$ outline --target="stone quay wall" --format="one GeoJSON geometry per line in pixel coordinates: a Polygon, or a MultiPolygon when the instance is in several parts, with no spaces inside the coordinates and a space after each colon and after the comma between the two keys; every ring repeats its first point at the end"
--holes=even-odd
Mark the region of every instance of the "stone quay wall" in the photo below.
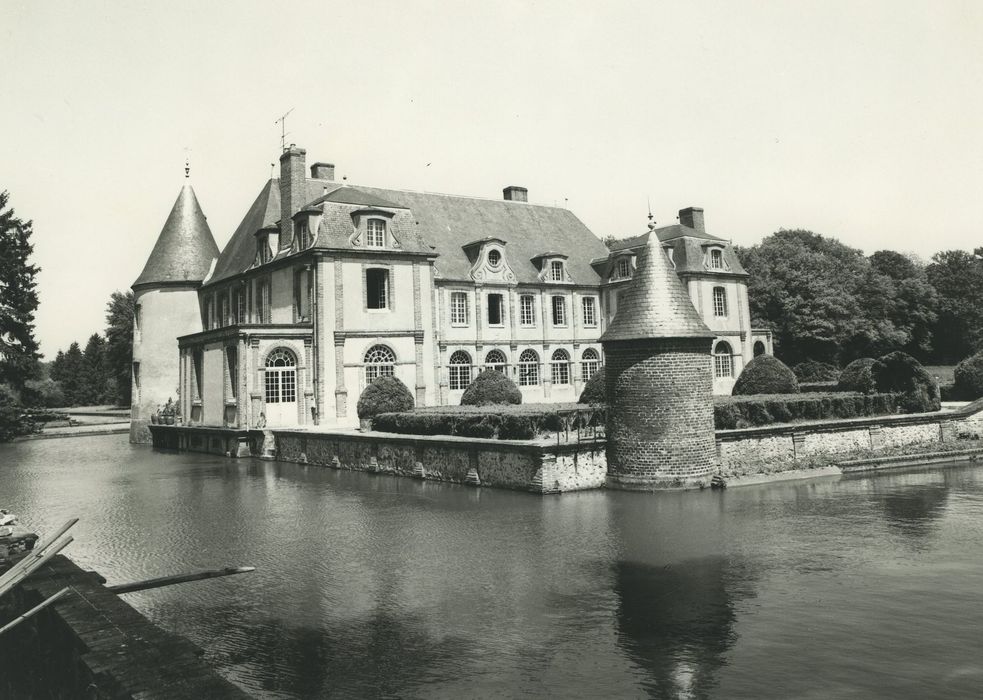
{"type": "Polygon", "coordinates": [[[201,660],[202,651],[186,639],[167,632],[156,626],[103,585],[98,573],[84,571],[64,556],[56,555],[52,560],[0,599],[0,625],[5,624],[66,586],[71,588],[68,594],[0,637],[0,698],[88,698],[93,700],[131,698],[189,699],[214,698],[221,700],[250,697],[221,677],[201,660]]]}
{"type": "Polygon", "coordinates": [[[843,461],[875,456],[885,450],[902,449],[907,446],[922,446],[968,439],[983,440],[983,399],[955,411],[811,422],[774,426],[716,431],[716,443],[720,474],[726,477],[733,477],[823,467],[843,461]]]}

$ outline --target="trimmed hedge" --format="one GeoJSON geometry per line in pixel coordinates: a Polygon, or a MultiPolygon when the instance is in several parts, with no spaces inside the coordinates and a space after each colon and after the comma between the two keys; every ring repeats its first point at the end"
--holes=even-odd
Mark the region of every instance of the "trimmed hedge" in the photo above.
{"type": "Polygon", "coordinates": [[[721,397],[715,397],[714,408],[715,428],[720,429],[741,428],[805,420],[839,419],[890,414],[896,412],[896,397],[891,394],[870,394],[831,392],[794,395],[783,394],[721,397]]]}
{"type": "Polygon", "coordinates": [[[871,372],[871,368],[876,360],[872,358],[860,358],[848,364],[841,372],[837,386],[837,391],[858,392],[868,394],[876,393],[876,383],[871,372]]]}
{"type": "Polygon", "coordinates": [[[796,376],[785,364],[773,356],[764,354],[758,356],[748,363],[738,378],[733,388],[732,395],[789,394],[798,394],[800,390],[796,376]]]}
{"type": "Polygon", "coordinates": [[[838,383],[837,381],[826,381],[822,382],[800,382],[799,387],[801,393],[814,393],[818,392],[825,393],[837,391],[838,383]]]}
{"type": "Polygon", "coordinates": [[[357,413],[359,418],[371,418],[379,414],[397,411],[407,411],[412,409],[415,403],[414,399],[408,388],[398,378],[381,376],[374,379],[363,391],[357,403],[357,413]]]}
{"type": "Polygon", "coordinates": [[[461,399],[461,405],[479,406],[501,404],[522,404],[522,395],[517,385],[502,372],[491,369],[485,369],[466,388],[461,399]]]}
{"type": "Polygon", "coordinates": [[[836,366],[818,361],[807,360],[794,366],[793,371],[800,383],[835,382],[839,379],[840,371],[836,366]]]}
{"type": "Polygon", "coordinates": [[[584,404],[593,404],[606,403],[606,396],[604,367],[602,365],[589,380],[585,385],[579,398],[577,403],[584,404]]]}
{"type": "Polygon", "coordinates": [[[952,392],[963,400],[974,400],[983,396],[983,352],[979,352],[961,361],[954,370],[954,379],[952,392]]]}
{"type": "Polygon", "coordinates": [[[927,412],[940,410],[940,393],[938,383],[915,358],[903,352],[896,351],[879,358],[871,367],[871,372],[879,392],[896,393],[899,410],[905,413],[927,412]]]}
{"type": "MultiPolygon", "coordinates": [[[[560,415],[563,406],[571,407],[567,403],[554,406],[531,405],[522,407],[504,406],[472,407],[467,411],[436,407],[404,412],[379,414],[373,420],[373,430],[405,434],[428,435],[452,435],[456,436],[518,440],[532,439],[543,433],[557,432],[564,429],[565,416],[560,415]]],[[[589,418],[582,414],[571,415],[571,428],[586,427],[589,418]]],[[[582,405],[572,407],[583,409],[582,405]]]]}

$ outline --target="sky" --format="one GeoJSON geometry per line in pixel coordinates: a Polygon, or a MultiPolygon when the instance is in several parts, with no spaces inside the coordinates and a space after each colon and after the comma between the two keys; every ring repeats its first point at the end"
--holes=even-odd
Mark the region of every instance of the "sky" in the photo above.
{"type": "Polygon", "coordinates": [[[185,158],[190,158],[192,183],[220,248],[226,243],[278,160],[281,135],[277,117],[289,110],[287,142],[307,148],[307,162],[332,161],[351,184],[500,198],[505,185],[526,186],[531,202],[568,207],[600,237],[644,233],[648,202],[659,225],[672,224],[683,206],[703,206],[709,232],[748,246],[780,228],[808,228],[870,253],[887,247],[928,258],[937,251],[983,246],[983,2],[946,0],[623,2],[549,1],[247,2],[80,2],[0,0],[0,186],[21,218],[32,219],[40,295],[36,334],[46,358],[104,328],[106,301],[137,278],[183,183],[185,158]]]}

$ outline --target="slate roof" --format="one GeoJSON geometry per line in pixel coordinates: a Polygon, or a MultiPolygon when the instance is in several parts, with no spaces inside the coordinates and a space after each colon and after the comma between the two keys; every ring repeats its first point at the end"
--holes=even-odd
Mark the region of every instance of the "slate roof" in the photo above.
{"type": "MultiPolygon", "coordinates": [[[[348,185],[323,180],[307,179],[307,200],[313,205],[324,206],[324,213],[314,246],[323,249],[352,249],[349,239],[352,231],[350,214],[361,206],[393,210],[393,232],[404,251],[437,254],[436,267],[441,279],[469,281],[472,264],[464,249],[467,244],[488,237],[505,240],[505,255],[519,283],[538,283],[539,269],[531,260],[545,250],[554,250],[567,255],[567,270],[574,285],[598,285],[601,280],[589,262],[594,258],[607,255],[607,248],[573,213],[565,209],[518,202],[348,185]]],[[[268,181],[221,254],[209,284],[226,279],[248,269],[255,258],[255,233],[265,223],[279,221],[279,180],[268,181]]]]}
{"type": "Polygon", "coordinates": [[[714,336],[696,310],[682,283],[674,270],[659,240],[649,237],[646,245],[639,249],[635,275],[619,295],[617,313],[601,337],[601,342],[659,338],[710,338],[714,336]]]}
{"type": "Polygon", "coordinates": [[[186,181],[176,200],[143,270],[132,286],[137,287],[165,283],[185,282],[200,283],[207,275],[212,262],[219,255],[219,251],[191,185],[186,181]]]}
{"type": "MultiPolygon", "coordinates": [[[[673,262],[677,273],[687,273],[723,272],[733,274],[747,275],[731,245],[727,240],[680,224],[654,229],[659,241],[673,247],[673,262]],[[723,247],[725,270],[708,270],[704,263],[706,244],[717,244],[723,247]]],[[[612,254],[641,247],[647,245],[651,231],[640,235],[617,241],[610,248],[612,254]]]]}

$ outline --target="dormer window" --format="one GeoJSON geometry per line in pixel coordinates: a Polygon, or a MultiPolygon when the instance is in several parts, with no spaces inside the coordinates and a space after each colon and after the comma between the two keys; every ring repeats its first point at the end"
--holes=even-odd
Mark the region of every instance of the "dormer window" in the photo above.
{"type": "Polygon", "coordinates": [[[384,220],[372,218],[367,221],[366,247],[370,247],[381,248],[385,246],[386,234],[386,224],[384,220]]]}
{"type": "Polygon", "coordinates": [[[622,257],[617,261],[616,277],[620,279],[625,279],[631,277],[631,263],[629,257],[622,257]]]}
{"type": "Polygon", "coordinates": [[[310,225],[308,220],[300,221],[295,223],[295,237],[299,251],[308,248],[313,243],[310,229],[310,225]]]}
{"type": "Polygon", "coordinates": [[[723,252],[720,248],[714,248],[709,251],[709,269],[724,269],[723,252]]]}
{"type": "Polygon", "coordinates": [[[564,261],[555,260],[550,263],[550,275],[549,279],[552,281],[564,281],[565,277],[564,270],[564,261]]]}
{"type": "Polygon", "coordinates": [[[494,268],[498,267],[501,263],[502,257],[501,253],[497,248],[493,248],[489,250],[487,257],[489,265],[494,268]]]}

